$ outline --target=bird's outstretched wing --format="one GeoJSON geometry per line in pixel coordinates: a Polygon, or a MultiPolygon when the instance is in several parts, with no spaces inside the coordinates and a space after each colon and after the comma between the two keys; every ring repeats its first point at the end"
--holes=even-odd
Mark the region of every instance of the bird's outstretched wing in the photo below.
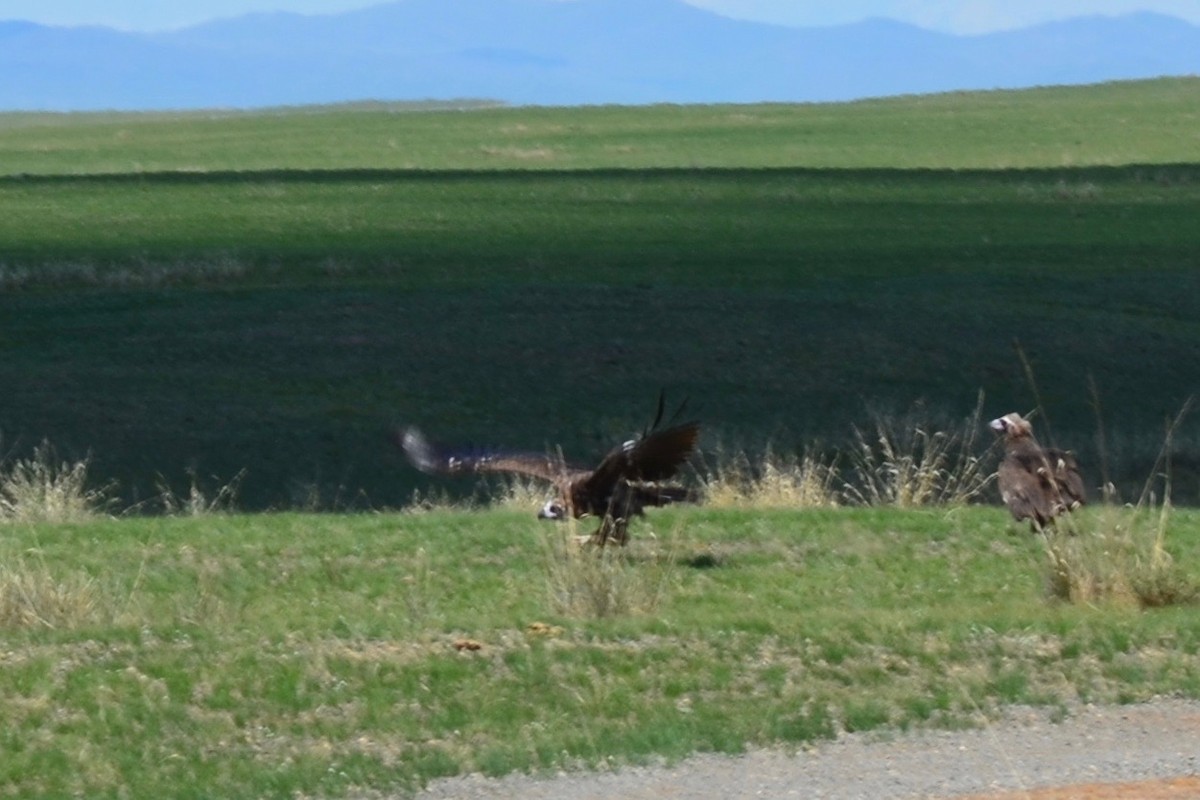
{"type": "Polygon", "coordinates": [[[515,473],[544,479],[554,483],[580,470],[550,455],[524,452],[514,452],[477,448],[458,448],[445,446],[431,441],[417,428],[409,427],[396,435],[396,441],[414,467],[426,473],[437,474],[483,473],[488,472],[515,473]]]}
{"type": "Polygon", "coordinates": [[[660,430],[653,430],[635,439],[626,442],[609,452],[587,481],[588,487],[600,487],[613,485],[619,480],[638,482],[654,482],[668,479],[674,476],[680,467],[694,451],[699,436],[700,422],[691,421],[660,430]]]}

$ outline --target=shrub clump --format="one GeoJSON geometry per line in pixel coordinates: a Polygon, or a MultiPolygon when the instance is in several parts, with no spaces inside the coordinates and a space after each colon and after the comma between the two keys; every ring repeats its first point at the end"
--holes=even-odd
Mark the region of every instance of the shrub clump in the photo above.
{"type": "Polygon", "coordinates": [[[49,442],[44,442],[35,448],[31,458],[15,460],[10,467],[0,469],[0,522],[51,523],[80,521],[92,518],[99,514],[109,502],[108,494],[111,487],[89,488],[87,482],[89,462],[87,458],[73,463],[59,460],[49,442]]]}
{"type": "Polygon", "coordinates": [[[768,448],[761,461],[755,463],[744,453],[739,453],[732,458],[719,464],[703,481],[703,495],[705,504],[713,507],[734,508],[825,508],[839,506],[839,493],[835,485],[838,475],[835,462],[807,453],[798,458],[777,455],[768,448]]]}
{"type": "Polygon", "coordinates": [[[73,574],[63,577],[52,574],[43,563],[31,564],[23,558],[0,566],[0,630],[39,628],[62,629],[84,624],[93,618],[102,605],[102,594],[94,579],[82,574],[73,574]]]}
{"type": "Polygon", "coordinates": [[[1165,546],[1171,515],[1171,503],[1167,500],[1160,506],[1122,506],[1108,503],[1087,518],[1060,521],[1062,529],[1050,529],[1045,539],[1048,568],[1046,586],[1050,597],[1072,603],[1112,602],[1147,608],[1186,604],[1200,600],[1200,587],[1179,567],[1165,546]]]}

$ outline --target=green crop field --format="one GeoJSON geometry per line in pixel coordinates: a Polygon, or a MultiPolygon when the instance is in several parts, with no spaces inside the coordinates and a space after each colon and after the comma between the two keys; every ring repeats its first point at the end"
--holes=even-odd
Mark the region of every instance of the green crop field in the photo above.
{"type": "MultiPolygon", "coordinates": [[[[222,483],[245,469],[240,498],[250,508],[403,504],[417,482],[388,449],[388,429],[413,420],[442,436],[591,456],[645,422],[659,389],[691,398],[713,441],[745,448],[839,446],[874,413],[904,414],[918,404],[936,419],[963,419],[982,390],[994,415],[1038,405],[1012,346],[1018,338],[1031,360],[1054,439],[1081,452],[1097,486],[1101,430],[1112,477],[1128,493],[1151,470],[1166,419],[1198,388],[1200,355],[1200,145],[1195,78],[1074,88],[906,98],[840,105],[416,111],[393,107],[166,115],[0,115],[0,433],[7,454],[22,455],[44,438],[74,458],[90,453],[96,478],[115,480],[126,503],[144,502],[161,482],[180,488],[189,472],[222,483]]],[[[1193,424],[1178,434],[1176,498],[1200,497],[1200,438],[1193,424]]]]}
{"type": "Polygon", "coordinates": [[[1200,501],[1200,419],[1192,414],[1165,430],[1200,387],[1200,78],[909,98],[829,105],[514,108],[383,105],[166,114],[0,114],[0,667],[0,793],[17,797],[288,797],[407,792],[440,775],[616,764],[814,741],[843,731],[983,724],[1014,702],[1070,712],[1076,702],[1132,702],[1159,695],[1200,698],[1200,516],[1183,506],[1200,501]],[[706,505],[651,512],[622,552],[576,550],[560,528],[533,520],[528,486],[492,486],[505,500],[489,510],[442,503],[479,495],[478,485],[419,477],[390,443],[397,426],[416,422],[439,438],[595,457],[649,422],[660,390],[703,421],[702,456],[685,479],[704,484],[706,505]],[[981,419],[1036,408],[1039,436],[1077,451],[1093,490],[1109,479],[1130,508],[1094,501],[1053,537],[1031,537],[1000,508],[954,502],[922,507],[887,481],[972,475],[972,493],[995,463],[981,419]]]}

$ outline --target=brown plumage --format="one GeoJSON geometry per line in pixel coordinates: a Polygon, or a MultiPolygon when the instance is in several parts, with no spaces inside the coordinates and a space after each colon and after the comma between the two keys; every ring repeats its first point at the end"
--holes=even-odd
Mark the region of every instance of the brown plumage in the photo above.
{"type": "Polygon", "coordinates": [[[1004,453],[997,472],[997,480],[1002,499],[1016,520],[1029,520],[1034,530],[1040,531],[1060,514],[1073,510],[1087,501],[1084,483],[1073,452],[1050,448],[1043,449],[1034,438],[1031,424],[1015,412],[989,422],[989,427],[1004,438],[1004,453]]]}
{"type": "MultiPolygon", "coordinates": [[[[695,450],[700,428],[700,422],[690,421],[661,427],[664,400],[660,397],[656,420],[639,436],[613,448],[594,469],[573,465],[546,454],[448,448],[431,442],[416,428],[410,427],[398,436],[398,442],[410,462],[425,473],[443,474],[498,472],[521,474],[546,480],[554,487],[555,495],[547,501],[537,516],[542,519],[562,520],[573,517],[598,516],[602,522],[590,540],[600,545],[611,541],[625,545],[629,517],[644,514],[643,508],[691,499],[691,493],[683,487],[659,485],[672,477],[695,450]]],[[[674,417],[683,411],[682,404],[674,417]]]]}

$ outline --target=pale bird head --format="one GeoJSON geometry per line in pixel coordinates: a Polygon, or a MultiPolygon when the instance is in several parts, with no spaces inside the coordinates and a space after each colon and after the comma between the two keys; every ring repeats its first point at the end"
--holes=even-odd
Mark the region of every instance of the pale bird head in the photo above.
{"type": "Polygon", "coordinates": [[[1032,435],[1032,427],[1029,422],[1016,412],[1012,412],[1001,417],[993,420],[989,424],[989,428],[999,434],[1010,436],[1032,435]]]}
{"type": "Polygon", "coordinates": [[[538,513],[538,519],[561,520],[566,519],[566,509],[560,500],[556,499],[549,499],[538,513]]]}

